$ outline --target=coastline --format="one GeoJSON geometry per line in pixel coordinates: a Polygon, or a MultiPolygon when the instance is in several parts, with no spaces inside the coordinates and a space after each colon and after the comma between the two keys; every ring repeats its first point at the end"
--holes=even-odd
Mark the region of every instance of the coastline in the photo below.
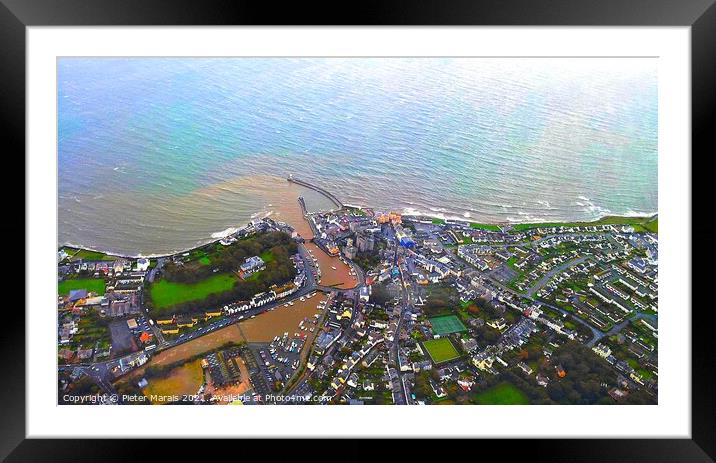
{"type": "MultiPolygon", "coordinates": [[[[605,214],[594,220],[586,221],[575,220],[573,221],[556,221],[534,222],[530,221],[522,222],[495,222],[491,223],[483,222],[478,222],[463,217],[457,218],[446,218],[442,216],[417,213],[405,214],[406,215],[417,216],[433,220],[448,220],[456,222],[463,222],[467,224],[477,223],[486,225],[505,226],[515,227],[521,225],[529,225],[536,229],[540,226],[571,226],[576,223],[583,224],[597,223],[606,219],[613,219],[635,220],[642,219],[646,221],[651,221],[658,217],[658,212],[645,215],[615,215],[605,214]]],[[[223,237],[218,238],[211,236],[209,240],[201,244],[188,248],[168,253],[154,254],[124,254],[107,251],[96,248],[70,243],[58,244],[58,251],[64,247],[75,249],[101,253],[109,256],[128,259],[147,258],[164,258],[192,251],[220,241],[223,237]]],[[[344,207],[362,209],[366,208],[364,206],[350,205],[344,205],[344,207]]],[[[226,229],[238,229],[243,228],[240,226],[233,226],[226,229]]],[[[213,235],[224,232],[215,232],[213,235]]]]}

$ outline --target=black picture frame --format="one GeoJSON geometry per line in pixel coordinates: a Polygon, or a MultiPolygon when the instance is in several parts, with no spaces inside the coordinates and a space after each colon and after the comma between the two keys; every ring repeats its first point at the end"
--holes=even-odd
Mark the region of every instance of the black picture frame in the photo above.
{"type": "MultiPolygon", "coordinates": [[[[25,140],[25,71],[27,26],[185,25],[465,25],[624,26],[691,26],[692,101],[692,152],[690,162],[713,153],[711,116],[714,111],[716,87],[716,7],[713,0],[550,0],[457,0],[450,2],[435,0],[412,2],[396,0],[355,2],[338,9],[336,2],[249,2],[242,0],[62,0],[0,0],[0,111],[7,157],[24,158],[25,140]]],[[[692,439],[581,439],[577,440],[515,441],[509,448],[529,447],[529,458],[548,461],[714,461],[716,454],[715,400],[711,388],[714,378],[714,362],[710,354],[711,306],[692,307],[692,439]]],[[[116,440],[46,440],[25,438],[25,314],[18,309],[4,311],[5,327],[0,345],[4,362],[0,414],[0,457],[12,461],[96,461],[118,455],[113,452],[124,444],[116,440]]],[[[693,271],[693,281],[704,285],[710,276],[693,271]]],[[[704,228],[692,229],[692,240],[708,233],[704,228]]],[[[699,205],[707,200],[693,194],[692,212],[699,205]]],[[[163,445],[162,458],[171,458],[173,452],[163,445]]],[[[180,446],[173,446],[178,454],[184,452],[180,446]]],[[[272,453],[282,446],[272,446],[272,453]]]]}

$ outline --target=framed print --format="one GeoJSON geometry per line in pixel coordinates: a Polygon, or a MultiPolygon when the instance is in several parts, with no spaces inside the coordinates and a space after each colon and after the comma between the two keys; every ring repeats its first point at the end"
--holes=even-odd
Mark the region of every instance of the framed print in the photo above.
{"type": "Polygon", "coordinates": [[[93,460],[122,444],[106,438],[528,438],[517,443],[570,461],[621,458],[649,461],[711,461],[714,454],[708,311],[692,295],[707,273],[692,271],[692,200],[692,152],[705,151],[714,92],[713,35],[716,11],[709,1],[613,3],[456,2],[452,7],[424,4],[406,9],[395,1],[358,9],[348,20],[316,7],[276,10],[242,2],[116,4],[107,2],[3,2],[3,110],[10,140],[26,161],[26,312],[11,311],[5,344],[6,372],[2,453],[12,461],[48,458],[93,460]]]}

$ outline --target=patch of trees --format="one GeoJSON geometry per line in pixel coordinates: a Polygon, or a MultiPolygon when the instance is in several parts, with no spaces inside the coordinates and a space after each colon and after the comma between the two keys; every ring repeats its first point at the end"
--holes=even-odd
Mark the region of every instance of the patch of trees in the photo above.
{"type": "Polygon", "coordinates": [[[211,265],[203,265],[198,260],[181,263],[170,262],[165,265],[162,271],[162,277],[168,281],[182,283],[196,283],[211,276],[217,268],[220,272],[228,272],[237,271],[247,258],[254,256],[259,256],[265,252],[270,251],[275,257],[274,261],[267,263],[267,270],[280,270],[283,265],[270,265],[276,263],[285,264],[289,256],[297,252],[297,244],[287,234],[280,232],[270,232],[253,236],[236,242],[228,246],[219,248],[209,256],[211,260],[211,265]]]}
{"type": "Polygon", "coordinates": [[[607,394],[607,388],[602,387],[600,383],[614,384],[616,375],[606,362],[595,354],[587,347],[580,343],[572,341],[564,344],[554,352],[550,360],[552,365],[561,365],[567,373],[566,377],[551,381],[547,388],[547,393],[552,401],[562,404],[590,404],[603,403],[602,399],[609,398],[607,394]]]}
{"type": "Polygon", "coordinates": [[[445,282],[437,285],[430,285],[427,290],[427,300],[423,308],[425,312],[428,316],[432,316],[449,313],[453,313],[460,302],[458,290],[445,282]]]}
{"type": "MultiPolygon", "coordinates": [[[[224,254],[219,258],[212,256],[212,266],[202,266],[197,263],[191,263],[183,266],[172,263],[167,265],[163,277],[169,281],[187,283],[195,283],[212,275],[215,259],[221,259],[220,270],[237,271],[244,262],[246,257],[239,257],[245,255],[249,257],[269,251],[274,259],[266,263],[266,268],[259,273],[257,279],[238,280],[230,290],[220,293],[209,294],[205,299],[188,301],[174,305],[168,312],[178,314],[197,313],[209,308],[221,306],[231,302],[250,300],[255,294],[268,291],[272,285],[282,285],[295,278],[296,272],[290,257],[297,252],[297,244],[282,232],[273,232],[236,243],[222,250],[229,254],[224,254]],[[246,244],[233,249],[236,244],[247,242],[246,244]],[[256,247],[257,243],[262,247],[256,247]]],[[[148,307],[152,308],[151,291],[145,291],[145,302],[148,307]]]]}
{"type": "Polygon", "coordinates": [[[489,345],[493,345],[497,343],[501,337],[501,333],[497,330],[493,328],[484,325],[474,329],[473,333],[476,340],[481,348],[487,347],[489,345]]]}
{"type": "Polygon", "coordinates": [[[385,285],[378,283],[371,285],[371,294],[370,298],[373,303],[377,305],[382,306],[386,304],[392,297],[385,285]]]}
{"type": "Polygon", "coordinates": [[[360,266],[364,271],[368,271],[376,267],[381,261],[379,251],[375,250],[373,251],[358,252],[353,260],[356,264],[360,266]]]}
{"type": "Polygon", "coordinates": [[[99,387],[91,377],[86,375],[79,379],[70,386],[71,393],[72,395],[81,396],[93,395],[99,393],[100,391],[99,387]]]}

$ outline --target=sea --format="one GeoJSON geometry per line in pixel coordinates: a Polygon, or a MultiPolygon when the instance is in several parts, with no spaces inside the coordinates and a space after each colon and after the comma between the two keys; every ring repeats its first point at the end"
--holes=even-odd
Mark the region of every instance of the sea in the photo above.
{"type": "Polygon", "coordinates": [[[58,135],[58,242],[127,255],[159,255],[187,249],[215,239],[259,216],[280,216],[283,207],[304,195],[310,211],[331,208],[331,203],[316,193],[287,183],[288,174],[330,190],[345,203],[383,210],[486,222],[524,222],[590,220],[606,215],[643,215],[657,213],[657,113],[657,61],[651,58],[62,58],[57,62],[58,135]]]}

